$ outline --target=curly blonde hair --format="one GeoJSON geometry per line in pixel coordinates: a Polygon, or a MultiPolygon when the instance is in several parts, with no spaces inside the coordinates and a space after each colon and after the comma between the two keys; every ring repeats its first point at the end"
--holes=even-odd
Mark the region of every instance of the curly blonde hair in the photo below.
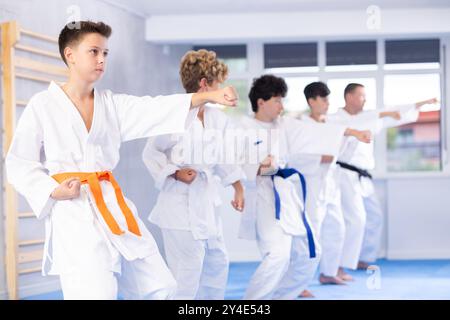
{"type": "Polygon", "coordinates": [[[228,75],[228,69],[227,65],[217,59],[215,51],[210,51],[203,49],[197,50],[199,51],[190,50],[182,58],[180,66],[180,75],[183,86],[187,93],[193,93],[198,91],[200,87],[199,83],[203,77],[206,79],[208,84],[212,85],[214,81],[224,82],[228,75]]]}

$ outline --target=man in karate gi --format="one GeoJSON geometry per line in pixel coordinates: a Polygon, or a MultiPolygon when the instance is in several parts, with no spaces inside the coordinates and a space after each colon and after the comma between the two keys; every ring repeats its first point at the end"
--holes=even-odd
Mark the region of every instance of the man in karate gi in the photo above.
{"type": "MultiPolygon", "coordinates": [[[[355,269],[359,266],[357,261],[361,260],[360,267],[364,268],[376,260],[380,242],[383,219],[383,213],[376,195],[369,170],[373,170],[375,166],[373,143],[367,144],[362,144],[357,141],[353,140],[340,155],[337,162],[339,166],[342,208],[346,226],[346,231],[342,256],[341,260],[340,277],[346,280],[351,280],[351,276],[344,272],[344,268],[355,269]]],[[[378,133],[383,129],[417,121],[419,110],[423,105],[438,102],[435,98],[408,105],[396,106],[380,110],[362,111],[366,100],[365,89],[363,85],[356,83],[351,83],[345,88],[344,95],[346,105],[335,114],[329,116],[329,121],[346,125],[357,123],[370,129],[374,135],[378,133]]]]}
{"type": "Polygon", "coordinates": [[[126,299],[166,299],[171,297],[175,291],[176,283],[160,254],[152,236],[139,218],[134,204],[124,197],[111,172],[119,161],[119,149],[122,142],[145,137],[184,131],[189,109],[210,102],[232,105],[236,105],[236,95],[232,88],[199,93],[152,97],[148,96],[138,97],[98,90],[93,87],[105,71],[108,51],[108,39],[112,28],[101,22],[80,21],[64,27],[59,36],[59,47],[62,58],[69,69],[69,81],[61,86],[52,82],[48,88],[32,97],[20,119],[6,159],[7,180],[24,196],[39,219],[45,219],[46,235],[43,262],[43,274],[59,275],[65,299],[117,299],[118,288],[126,299]],[[41,161],[41,148],[45,156],[45,161],[41,161]]]}
{"type": "Polygon", "coordinates": [[[306,218],[304,207],[304,200],[307,188],[304,184],[304,178],[300,172],[303,168],[294,168],[290,162],[290,156],[301,153],[336,156],[345,135],[352,135],[363,141],[370,141],[370,133],[348,129],[344,126],[302,122],[298,120],[279,116],[283,110],[282,98],[286,95],[287,87],[283,79],[270,75],[265,75],[254,80],[249,96],[255,116],[242,119],[242,132],[239,136],[246,140],[243,146],[243,167],[246,174],[246,207],[241,219],[240,238],[256,240],[262,256],[262,261],[252,277],[243,299],[295,299],[311,280],[317,267],[320,252],[315,245],[316,237],[306,218]]]}
{"type": "MultiPolygon", "coordinates": [[[[203,105],[198,108],[190,111],[194,119],[186,133],[160,136],[149,139],[143,153],[143,159],[160,192],[155,206],[150,214],[149,221],[159,226],[162,232],[167,262],[178,284],[175,299],[191,300],[196,299],[223,299],[228,276],[229,261],[224,241],[221,218],[216,207],[221,204],[219,191],[220,187],[216,175],[224,186],[232,185],[235,190],[235,195],[231,205],[237,210],[242,212],[244,203],[243,188],[240,181],[244,176],[242,169],[237,164],[227,163],[223,155],[226,150],[224,143],[227,130],[232,130],[229,118],[220,110],[213,106],[203,105]]],[[[215,52],[204,50],[188,51],[182,59],[180,69],[181,82],[187,93],[215,91],[226,78],[228,73],[227,65],[217,59],[215,52]]]]}

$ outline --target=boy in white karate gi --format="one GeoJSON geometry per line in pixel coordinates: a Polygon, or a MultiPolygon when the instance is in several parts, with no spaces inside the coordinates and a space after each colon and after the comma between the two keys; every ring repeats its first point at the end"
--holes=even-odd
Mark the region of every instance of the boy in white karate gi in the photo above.
{"type": "MultiPolygon", "coordinates": [[[[368,171],[375,169],[375,161],[373,151],[373,144],[362,144],[357,141],[352,141],[340,155],[337,162],[339,166],[342,208],[346,225],[346,233],[344,242],[343,253],[341,260],[340,277],[347,280],[351,280],[350,276],[344,272],[343,268],[356,269],[358,265],[358,261],[362,259],[360,267],[364,268],[376,260],[381,237],[383,214],[372,181],[372,177],[368,171]]],[[[344,95],[346,105],[335,114],[329,116],[329,121],[346,125],[357,122],[371,128],[373,135],[377,134],[384,128],[398,126],[403,124],[417,121],[420,107],[426,104],[437,102],[435,98],[408,105],[396,106],[382,110],[362,111],[366,100],[364,86],[356,83],[351,83],[345,88],[344,95]]]]}
{"type": "MultiPolygon", "coordinates": [[[[244,203],[243,188],[240,182],[244,175],[242,169],[237,164],[227,164],[223,157],[224,139],[227,130],[231,130],[230,119],[220,110],[212,106],[201,105],[198,109],[190,111],[193,120],[188,130],[183,134],[174,134],[150,138],[143,152],[143,159],[160,192],[155,206],[150,215],[149,220],[161,228],[168,265],[178,284],[175,299],[223,299],[228,276],[229,261],[223,237],[221,218],[216,208],[220,204],[219,183],[216,178],[217,175],[224,186],[232,185],[235,190],[235,195],[231,205],[237,210],[242,212],[244,203]]],[[[188,51],[182,59],[180,69],[181,81],[187,93],[214,91],[226,79],[228,72],[227,66],[217,59],[215,52],[204,50],[188,51]]]]}
{"type": "MultiPolygon", "coordinates": [[[[338,278],[338,272],[342,250],[345,232],[345,225],[340,203],[340,191],[338,187],[338,172],[336,169],[336,157],[313,155],[302,155],[295,159],[296,164],[303,168],[303,170],[308,188],[308,193],[306,203],[306,210],[308,218],[319,240],[317,245],[320,245],[322,254],[320,261],[320,271],[319,282],[322,284],[345,284],[344,280],[338,278]]],[[[307,85],[303,91],[309,107],[310,107],[310,113],[301,116],[301,120],[307,122],[326,123],[329,104],[328,98],[330,91],[326,84],[322,82],[314,82],[307,85]]],[[[303,297],[311,297],[312,295],[307,289],[300,295],[303,297]]],[[[348,139],[346,138],[343,142],[340,151],[344,149],[348,139]]]]}
{"type": "MultiPolygon", "coordinates": [[[[306,204],[306,208],[307,216],[315,232],[318,239],[318,243],[321,247],[320,272],[319,282],[323,284],[344,284],[344,281],[337,276],[345,232],[345,225],[340,204],[340,194],[337,185],[336,157],[316,155],[303,155],[295,160],[303,169],[308,189],[306,204]]],[[[327,86],[322,82],[314,82],[307,85],[303,91],[307,102],[310,109],[310,113],[301,115],[301,121],[310,122],[325,123],[329,104],[328,96],[330,92],[327,86]]],[[[303,292],[302,296],[310,296],[310,292],[303,292]]]]}
{"type": "Polygon", "coordinates": [[[246,239],[256,239],[262,256],[262,261],[252,277],[243,299],[295,299],[311,280],[316,269],[320,252],[315,246],[316,238],[305,214],[304,200],[307,190],[300,168],[294,168],[290,161],[290,157],[299,153],[337,155],[344,135],[353,135],[364,141],[370,141],[368,133],[347,129],[343,126],[301,122],[295,119],[279,116],[283,110],[282,98],[286,95],[287,87],[283,79],[270,75],[266,75],[254,80],[249,96],[255,116],[243,119],[241,136],[248,140],[243,146],[244,170],[246,174],[246,208],[241,220],[240,237],[246,239]]]}
{"type": "Polygon", "coordinates": [[[59,47],[61,55],[69,70],[69,81],[61,86],[52,82],[47,90],[38,93],[32,97],[20,119],[6,159],[6,168],[8,180],[27,200],[37,217],[45,220],[46,232],[43,262],[43,274],[59,275],[63,293],[65,299],[116,299],[120,288],[124,298],[137,299],[166,299],[172,296],[176,287],[176,283],[160,254],[152,236],[139,218],[134,204],[124,197],[111,172],[119,161],[119,150],[121,142],[157,135],[184,131],[189,110],[208,102],[215,102],[227,105],[236,105],[236,95],[232,88],[200,93],[152,97],[148,96],[138,97],[98,90],[93,87],[105,71],[108,51],[108,40],[112,29],[102,22],[80,21],[64,27],[59,36],[59,47]],[[41,161],[41,148],[45,156],[45,162],[41,161]]]}

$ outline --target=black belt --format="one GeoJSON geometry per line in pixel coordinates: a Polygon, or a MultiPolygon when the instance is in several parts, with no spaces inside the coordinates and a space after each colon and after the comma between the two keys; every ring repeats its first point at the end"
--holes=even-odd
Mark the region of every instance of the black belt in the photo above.
{"type": "Polygon", "coordinates": [[[337,161],[336,163],[341,167],[348,170],[358,173],[359,177],[360,180],[361,178],[362,177],[366,177],[370,179],[372,179],[372,175],[366,170],[362,169],[344,162],[337,161]]]}

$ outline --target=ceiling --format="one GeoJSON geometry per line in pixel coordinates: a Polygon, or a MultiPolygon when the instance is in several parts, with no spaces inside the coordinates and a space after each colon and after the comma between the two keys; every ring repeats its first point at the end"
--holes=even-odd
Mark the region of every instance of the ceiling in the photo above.
{"type": "Polygon", "coordinates": [[[236,13],[261,12],[280,12],[303,11],[336,10],[363,10],[372,5],[378,5],[381,9],[386,8],[433,8],[450,7],[450,0],[192,0],[188,1],[184,0],[102,0],[102,1],[134,13],[144,17],[149,17],[153,15],[201,14],[220,13],[236,13]]]}

